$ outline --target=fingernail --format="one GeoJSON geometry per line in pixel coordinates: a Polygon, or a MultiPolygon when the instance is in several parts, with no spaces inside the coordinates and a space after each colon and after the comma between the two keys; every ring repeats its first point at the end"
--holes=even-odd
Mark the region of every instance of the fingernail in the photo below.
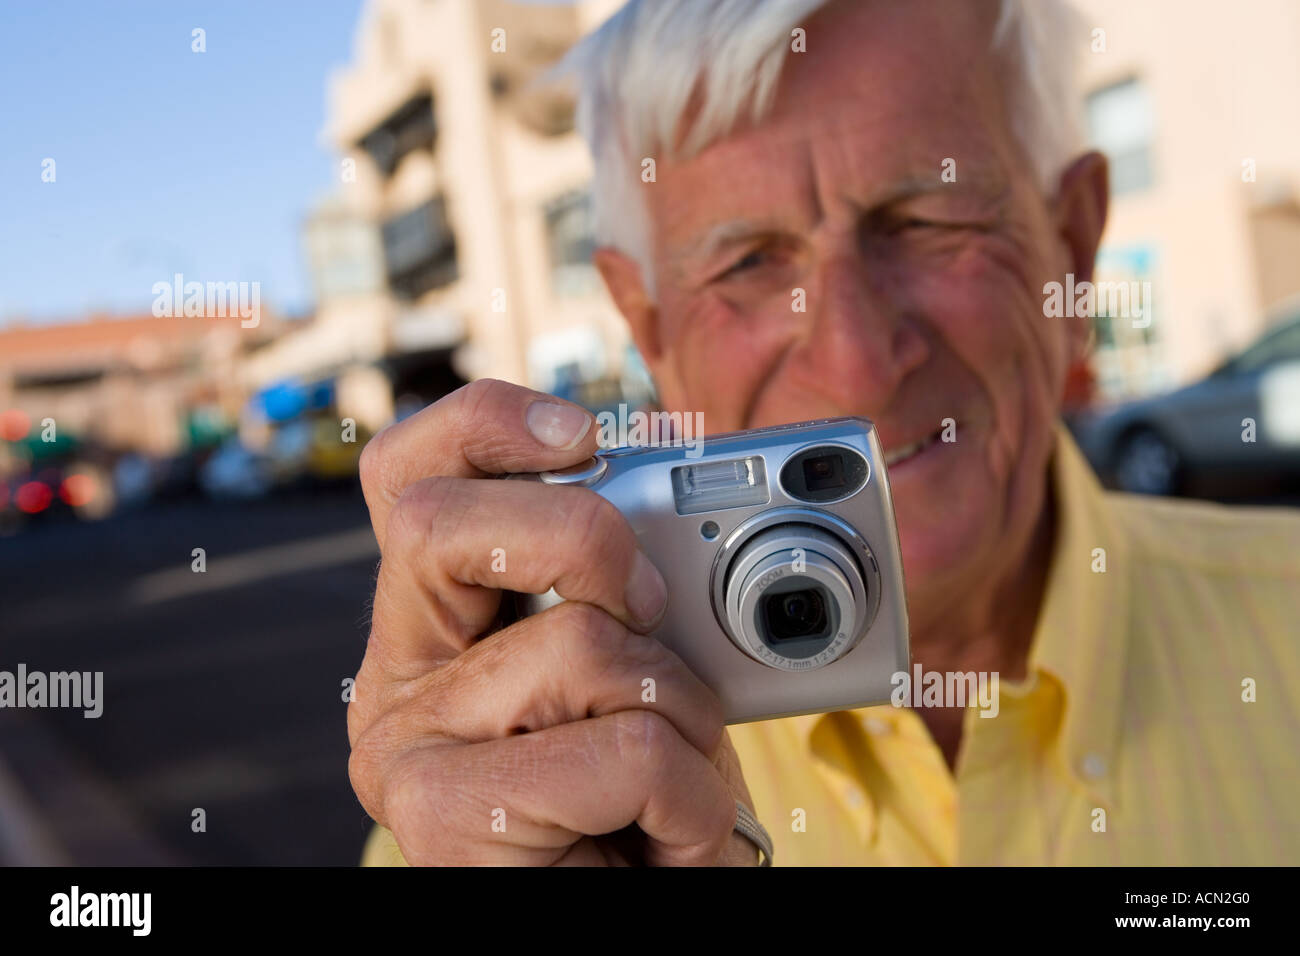
{"type": "Polygon", "coordinates": [[[629,611],[643,625],[651,625],[656,622],[666,606],[667,594],[666,584],[660,573],[644,553],[638,550],[635,559],[631,577],[624,598],[629,611]]]}
{"type": "Polygon", "coordinates": [[[584,438],[593,418],[582,409],[572,405],[565,405],[536,400],[526,410],[526,425],[535,438],[549,447],[560,449],[573,448],[584,438]]]}

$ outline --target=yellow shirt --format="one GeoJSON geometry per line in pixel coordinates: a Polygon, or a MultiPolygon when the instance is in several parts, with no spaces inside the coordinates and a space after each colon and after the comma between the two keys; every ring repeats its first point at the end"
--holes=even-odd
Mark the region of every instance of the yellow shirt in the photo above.
{"type": "MultiPolygon", "coordinates": [[[[1300,853],[1300,512],[1286,509],[1247,509],[1113,494],[1103,491],[1068,433],[1060,427],[1052,471],[1059,511],[1053,562],[1024,682],[999,681],[998,716],[987,719],[968,706],[955,775],[914,710],[887,705],[730,727],[758,816],[774,838],[776,865],[1036,865],[1299,864],[1300,853]]],[[[403,863],[389,833],[376,827],[364,853],[366,864],[403,863]]]]}

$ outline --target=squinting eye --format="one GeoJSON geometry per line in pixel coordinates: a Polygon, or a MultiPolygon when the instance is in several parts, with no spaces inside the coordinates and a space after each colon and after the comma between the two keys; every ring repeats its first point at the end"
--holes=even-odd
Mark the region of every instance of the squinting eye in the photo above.
{"type": "Polygon", "coordinates": [[[723,275],[731,275],[761,265],[764,257],[764,253],[758,249],[747,254],[726,270],[723,275]]]}

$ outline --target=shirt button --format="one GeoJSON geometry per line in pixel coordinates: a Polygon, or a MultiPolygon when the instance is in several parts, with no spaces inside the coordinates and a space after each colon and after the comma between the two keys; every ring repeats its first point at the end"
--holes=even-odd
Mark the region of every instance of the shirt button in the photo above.
{"type": "Polygon", "coordinates": [[[864,798],[862,792],[856,787],[847,788],[846,799],[850,807],[858,808],[864,805],[864,798]]]}
{"type": "Polygon", "coordinates": [[[1081,769],[1083,774],[1090,779],[1096,779],[1103,776],[1105,772],[1105,766],[1104,762],[1100,756],[1094,753],[1090,753],[1085,756],[1081,762],[1081,769]]]}

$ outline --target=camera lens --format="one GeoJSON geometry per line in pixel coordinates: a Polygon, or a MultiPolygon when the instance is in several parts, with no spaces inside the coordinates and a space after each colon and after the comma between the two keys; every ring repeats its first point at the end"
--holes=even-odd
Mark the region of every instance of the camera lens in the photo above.
{"type": "Polygon", "coordinates": [[[856,645],[869,623],[869,597],[866,582],[850,545],[826,528],[799,523],[781,523],[759,530],[739,545],[728,568],[720,594],[728,634],[739,649],[761,663],[788,671],[822,667],[839,659],[856,645]]]}
{"type": "Polygon", "coordinates": [[[800,590],[775,594],[766,594],[763,599],[763,612],[766,622],[768,636],[773,642],[806,637],[824,637],[828,626],[825,593],[821,588],[806,588],[800,590]]]}

